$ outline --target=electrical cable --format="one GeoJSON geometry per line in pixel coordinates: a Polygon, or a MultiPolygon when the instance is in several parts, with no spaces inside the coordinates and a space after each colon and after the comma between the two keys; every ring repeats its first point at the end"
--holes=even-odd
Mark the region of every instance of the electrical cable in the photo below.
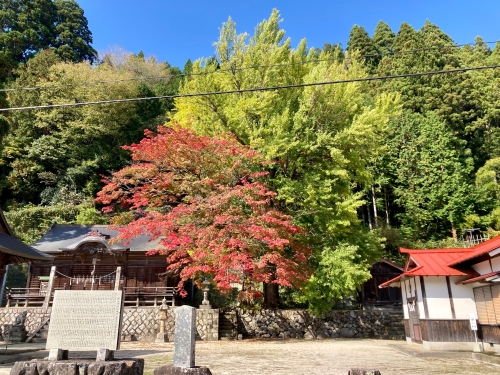
{"type": "MultiPolygon", "coordinates": [[[[253,66],[236,68],[218,69],[210,72],[190,73],[181,73],[164,76],[155,76],[139,77],[124,79],[110,80],[92,81],[80,82],[72,84],[67,84],[43,86],[24,87],[14,88],[6,88],[0,89],[0,92],[25,91],[31,91],[45,89],[53,89],[63,87],[73,87],[100,84],[126,82],[152,80],[160,80],[171,79],[177,77],[187,77],[227,72],[234,72],[255,69],[292,66],[313,63],[332,61],[340,60],[345,61],[349,61],[355,58],[349,58],[335,57],[336,58],[322,59],[317,59],[292,63],[276,64],[253,66]]],[[[365,58],[389,56],[393,56],[398,54],[411,53],[439,49],[454,48],[458,48],[469,45],[473,45],[475,43],[465,43],[448,46],[428,47],[418,49],[395,51],[385,54],[370,54],[358,56],[356,58],[365,58]]],[[[494,44],[500,42],[500,41],[484,42],[486,44],[494,44]]]]}
{"type": "Polygon", "coordinates": [[[432,71],[394,75],[382,76],[376,76],[343,80],[308,83],[286,85],[233,90],[198,93],[167,95],[150,97],[143,97],[123,99],[115,99],[99,101],[72,103],[67,103],[33,106],[6,108],[0,108],[0,112],[18,111],[23,110],[43,109],[81,106],[92,105],[122,103],[162,99],[167,99],[185,97],[199,97],[215,95],[221,95],[237,93],[264,91],[271,91],[283,89],[300,88],[305,87],[326,85],[346,83],[394,79],[435,75],[457,73],[480,70],[500,68],[500,65],[488,65],[490,66],[469,67],[446,70],[432,71]]]}

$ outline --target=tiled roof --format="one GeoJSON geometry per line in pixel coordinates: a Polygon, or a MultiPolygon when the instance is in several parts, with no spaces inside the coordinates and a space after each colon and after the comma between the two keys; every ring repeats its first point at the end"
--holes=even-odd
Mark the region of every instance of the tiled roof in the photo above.
{"type": "Polygon", "coordinates": [[[417,265],[415,268],[408,270],[408,261],[407,263],[404,274],[408,276],[464,276],[471,275],[473,272],[465,272],[454,268],[448,267],[450,263],[466,254],[471,252],[472,249],[468,248],[452,249],[436,249],[414,250],[401,248],[400,251],[409,255],[409,260],[412,259],[417,265]]]}
{"type": "Polygon", "coordinates": [[[498,236],[477,245],[476,245],[468,250],[472,250],[468,253],[464,254],[460,257],[455,259],[448,264],[451,266],[457,265],[466,261],[480,256],[488,253],[500,247],[500,236],[498,236]]]}
{"type": "MultiPolygon", "coordinates": [[[[45,253],[50,253],[54,254],[61,253],[63,249],[72,249],[76,244],[84,242],[87,235],[92,231],[97,231],[101,234],[112,238],[118,236],[119,232],[116,230],[110,229],[105,225],[68,225],[56,224],[39,240],[31,245],[36,249],[45,253]]],[[[150,236],[138,236],[128,241],[128,245],[122,244],[109,244],[110,248],[117,249],[125,247],[130,249],[130,251],[149,251],[160,247],[157,241],[149,241],[150,236]]]]}
{"type": "Polygon", "coordinates": [[[4,233],[0,233],[0,252],[8,254],[14,263],[32,260],[49,260],[53,258],[53,257],[47,254],[43,253],[24,243],[18,239],[4,233]]]}

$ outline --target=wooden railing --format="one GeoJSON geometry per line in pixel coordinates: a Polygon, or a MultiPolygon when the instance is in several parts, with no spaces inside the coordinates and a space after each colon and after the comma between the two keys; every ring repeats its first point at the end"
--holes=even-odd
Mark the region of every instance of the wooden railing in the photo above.
{"type": "MultiPolygon", "coordinates": [[[[162,299],[165,298],[168,304],[173,306],[175,304],[176,288],[172,287],[122,287],[125,295],[124,304],[127,306],[158,306],[162,303],[162,299]]],[[[6,295],[6,307],[29,307],[42,306],[46,296],[47,290],[39,288],[7,288],[6,295]]],[[[59,288],[54,288],[51,294],[50,305],[52,302],[52,297],[55,290],[69,290],[65,287],[59,288]]]]}

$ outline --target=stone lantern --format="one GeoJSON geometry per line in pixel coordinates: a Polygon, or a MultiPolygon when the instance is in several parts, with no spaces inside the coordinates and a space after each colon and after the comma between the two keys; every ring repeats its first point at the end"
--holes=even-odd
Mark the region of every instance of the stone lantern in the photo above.
{"type": "Polygon", "coordinates": [[[166,332],[165,331],[166,322],[167,318],[167,313],[168,309],[167,302],[165,298],[163,298],[161,306],[159,308],[158,314],[157,316],[160,322],[160,330],[156,337],[155,342],[168,342],[168,336],[166,332]]]}
{"type": "Polygon", "coordinates": [[[212,309],[212,307],[208,299],[208,294],[210,282],[206,279],[202,282],[203,287],[204,285],[203,292],[204,297],[202,303],[199,308],[202,309],[212,309]]]}

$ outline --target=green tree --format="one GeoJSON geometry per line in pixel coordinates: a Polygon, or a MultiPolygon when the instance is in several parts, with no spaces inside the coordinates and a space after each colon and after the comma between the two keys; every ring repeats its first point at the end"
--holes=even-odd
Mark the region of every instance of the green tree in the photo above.
{"type": "MultiPolygon", "coordinates": [[[[318,271],[335,263],[339,274],[344,273],[344,277],[338,277],[339,284],[329,286],[337,292],[324,294],[331,298],[319,300],[307,292],[303,297],[311,303],[311,308],[322,310],[330,308],[334,298],[353,292],[364,277],[352,277],[356,282],[341,282],[350,278],[350,272],[356,272],[370,278],[367,263],[381,253],[381,242],[365,240],[367,233],[360,227],[356,210],[364,203],[355,186],[368,184],[372,177],[366,167],[367,161],[379,151],[380,138],[386,128],[388,120],[397,110],[397,98],[392,95],[383,95],[370,102],[366,101],[366,87],[360,83],[353,82],[341,85],[319,86],[282,90],[176,99],[174,120],[201,133],[216,134],[232,132],[240,142],[257,150],[265,157],[274,162],[270,165],[271,185],[278,193],[277,203],[282,210],[292,213],[298,223],[310,229],[310,239],[314,252],[311,262],[318,271]],[[348,243],[350,256],[324,259],[348,243]],[[342,262],[349,258],[353,267],[344,267],[342,262]]],[[[223,25],[219,40],[215,44],[217,61],[198,60],[193,63],[193,76],[182,85],[181,93],[217,91],[345,79],[367,76],[363,63],[355,58],[345,65],[338,59],[339,53],[307,51],[305,39],[293,50],[290,39],[285,39],[285,32],[279,28],[280,16],[276,9],[268,19],[257,26],[254,35],[250,38],[245,34],[237,34],[235,24],[231,19],[223,25]],[[250,66],[266,66],[258,69],[238,69],[250,66]],[[290,64],[313,61],[309,64],[290,64]]],[[[321,280],[322,285],[316,285],[315,279],[311,279],[312,289],[328,288],[328,282],[321,280]]]]}
{"type": "Polygon", "coordinates": [[[0,35],[0,63],[2,75],[0,79],[5,79],[19,63],[23,63],[43,49],[53,49],[63,60],[77,62],[87,60],[91,62],[96,58],[96,51],[91,47],[92,37],[82,10],[74,0],[1,0],[0,5],[0,22],[3,31],[0,35]]]}
{"type": "Polygon", "coordinates": [[[424,115],[406,112],[399,119],[392,122],[387,141],[389,160],[388,166],[394,177],[394,192],[397,198],[396,202],[404,209],[404,214],[400,218],[407,234],[414,239],[419,238],[429,238],[442,236],[444,232],[451,233],[456,237],[456,230],[467,214],[473,212],[474,195],[470,177],[473,169],[473,163],[469,150],[465,148],[465,142],[455,137],[449,126],[434,113],[424,115]]]}
{"type": "Polygon", "coordinates": [[[367,67],[369,72],[372,73],[376,71],[378,64],[380,60],[379,53],[374,43],[367,32],[363,27],[355,24],[351,30],[349,39],[347,43],[347,51],[352,53],[353,52],[358,51],[361,56],[361,58],[365,63],[367,67]]]}
{"type": "Polygon", "coordinates": [[[379,53],[381,58],[384,56],[390,56],[393,52],[393,44],[395,36],[394,32],[391,29],[388,24],[383,21],[379,21],[375,29],[375,31],[372,37],[372,41],[379,53]]]}
{"type": "MultiPolygon", "coordinates": [[[[137,112],[142,109],[132,102],[122,104],[59,108],[36,111],[19,111],[11,115],[11,131],[4,140],[4,152],[2,156],[2,163],[8,171],[8,187],[11,193],[2,195],[34,203],[50,203],[61,189],[83,193],[84,188],[92,185],[97,189],[99,185],[95,181],[100,173],[119,168],[126,162],[127,153],[120,149],[121,145],[141,140],[143,127],[137,112]]],[[[55,53],[48,51],[43,51],[34,58],[28,61],[19,71],[19,78],[13,87],[34,86],[58,86],[33,92],[27,91],[15,91],[10,94],[11,105],[17,106],[54,104],[59,103],[97,101],[113,98],[129,98],[138,96],[139,90],[136,81],[122,81],[107,85],[78,85],[79,82],[129,79],[135,76],[131,73],[112,69],[107,66],[93,67],[87,63],[62,63],[55,53]]]]}

